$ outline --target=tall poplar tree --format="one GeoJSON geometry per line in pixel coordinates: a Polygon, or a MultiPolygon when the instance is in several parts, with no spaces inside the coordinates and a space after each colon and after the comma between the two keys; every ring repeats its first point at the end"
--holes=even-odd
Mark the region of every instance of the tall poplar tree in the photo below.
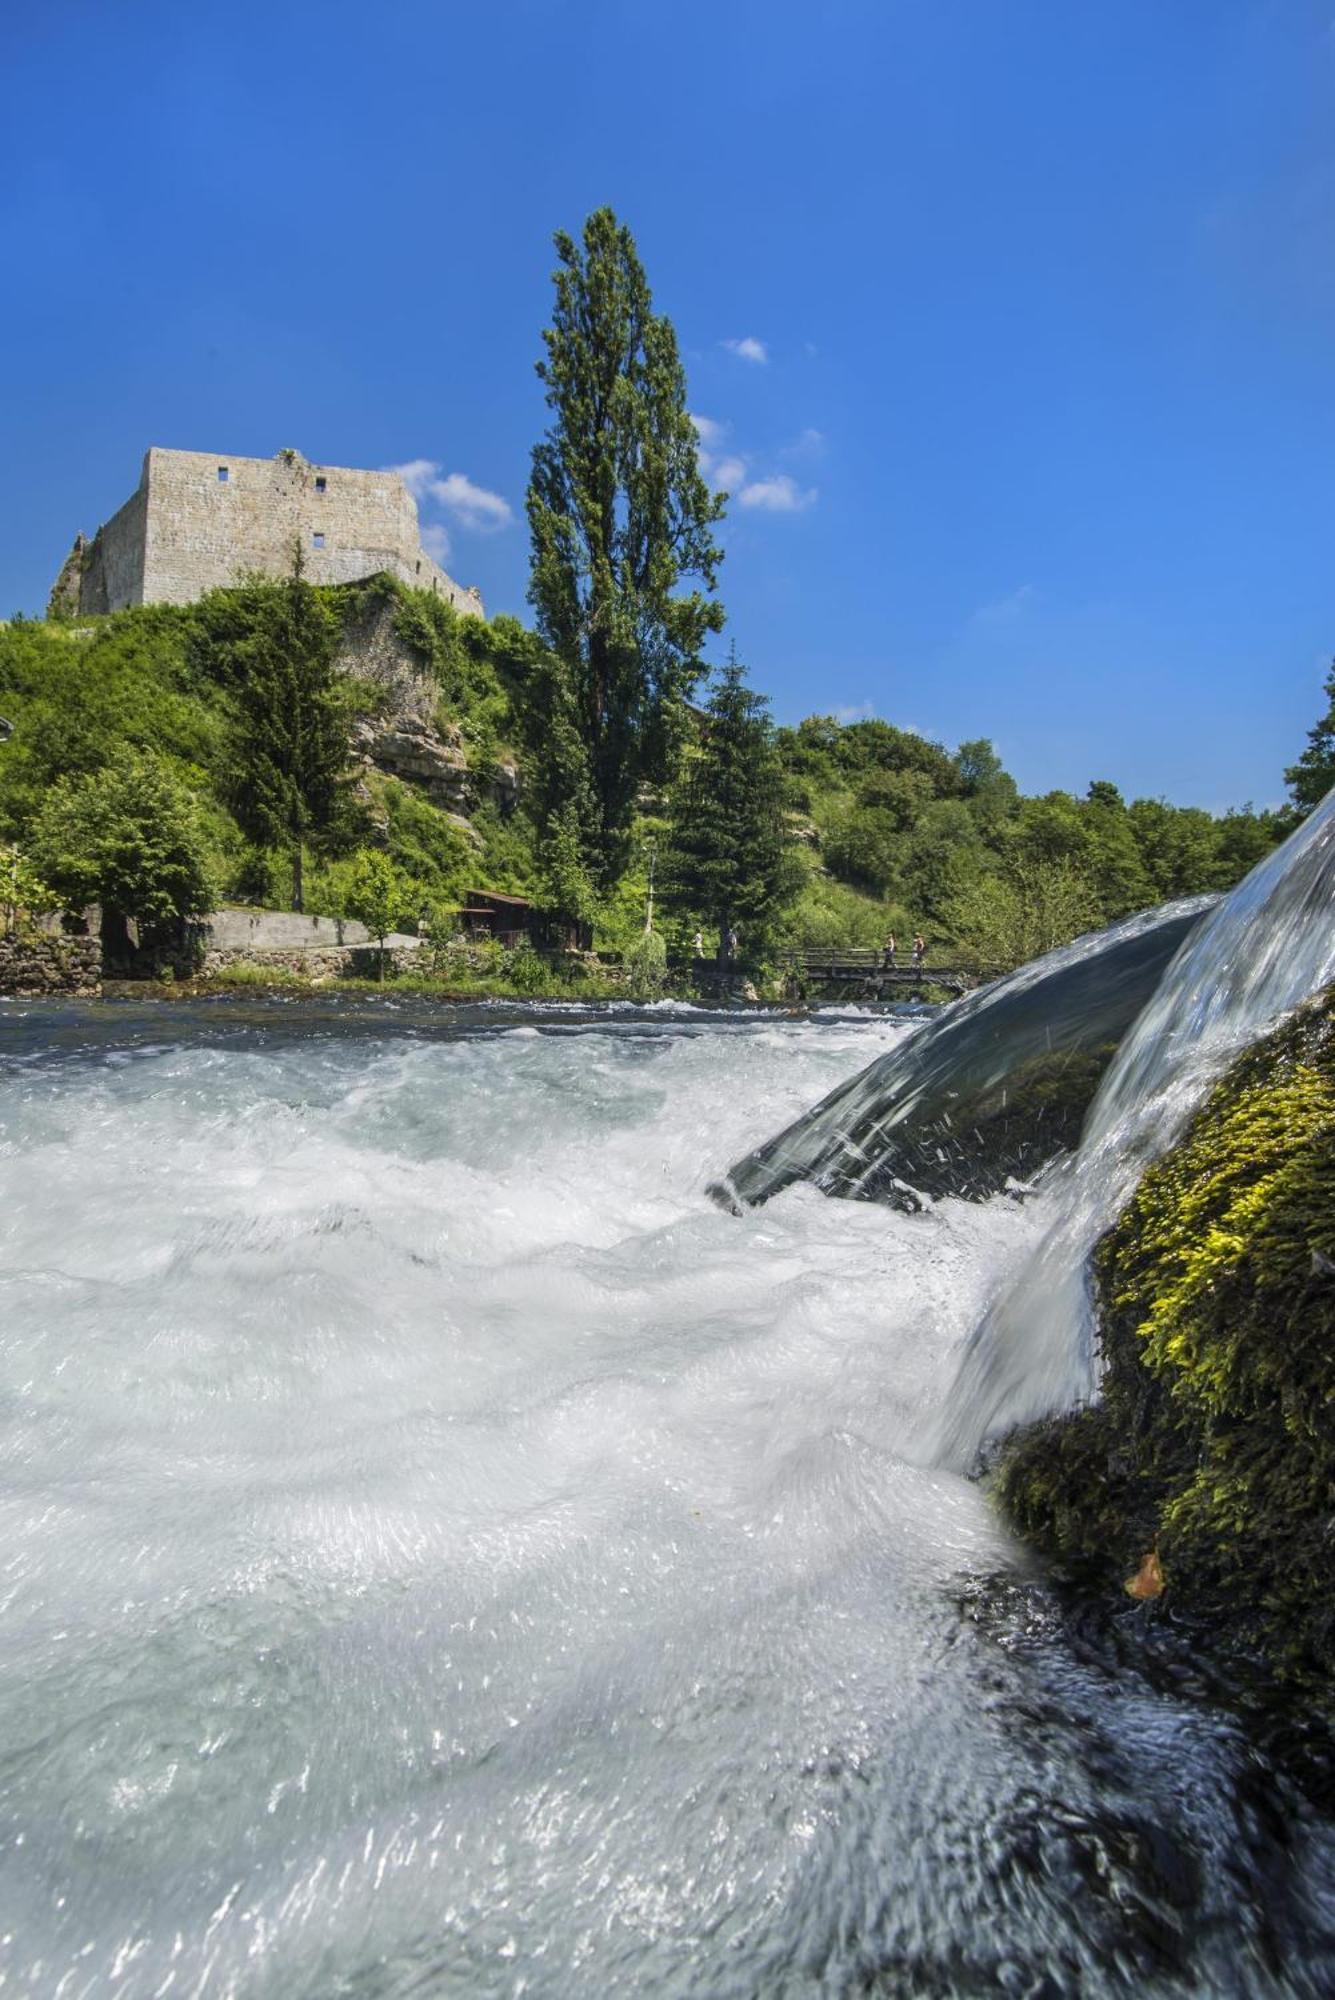
{"type": "Polygon", "coordinates": [[[703,672],[700,651],[707,634],[722,628],[723,612],[713,595],[721,552],[712,535],[724,505],[702,479],[675,332],[667,317],[657,315],[632,236],[608,207],[589,216],[579,243],[562,231],[556,234],[555,306],[538,371],[552,415],[551,427],[534,449],[527,504],[533,550],[530,593],[539,630],[559,663],[575,733],[575,768],[546,786],[552,814],[579,826],[585,866],[596,889],[609,888],[624,868],[637,790],[668,777],[680,747],[685,704],[703,672]]]}
{"type": "Polygon", "coordinates": [[[231,647],[230,671],[235,684],[235,720],[230,747],[231,769],[223,790],[243,833],[262,851],[284,853],[292,866],[292,909],[302,911],[304,863],[307,846],[327,841],[339,827],[347,811],[346,776],[349,760],[349,726],[334,661],[335,627],[331,614],[302,574],[299,546],[291,575],[280,584],[261,587],[248,630],[231,647]]]}
{"type": "Polygon", "coordinates": [[[756,961],[775,922],[795,896],[801,879],[784,822],[785,783],[765,698],[746,686],[746,670],[734,653],[719,673],[708,704],[702,744],[673,796],[665,884],[665,900],[679,912],[717,928],[719,969],[727,967],[727,934],[733,926],[739,930],[742,958],[756,961]]]}

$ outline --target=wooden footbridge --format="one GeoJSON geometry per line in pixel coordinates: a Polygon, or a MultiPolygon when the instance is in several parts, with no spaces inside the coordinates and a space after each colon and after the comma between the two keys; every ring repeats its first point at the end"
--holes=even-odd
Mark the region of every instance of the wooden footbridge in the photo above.
{"type": "Polygon", "coordinates": [[[946,965],[898,959],[889,964],[882,950],[874,948],[831,948],[789,952],[782,961],[783,973],[794,994],[816,992],[846,1000],[910,997],[930,991],[946,991],[957,997],[996,977],[1000,967],[946,965]]]}

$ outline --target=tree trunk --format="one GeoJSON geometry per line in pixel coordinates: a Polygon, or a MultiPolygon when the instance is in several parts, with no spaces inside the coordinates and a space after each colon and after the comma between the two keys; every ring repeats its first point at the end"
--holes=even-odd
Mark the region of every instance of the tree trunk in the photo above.
{"type": "Polygon", "coordinates": [[[292,867],[292,907],[295,912],[302,913],[304,909],[303,890],[303,866],[304,862],[303,845],[299,840],[294,848],[292,867]]]}

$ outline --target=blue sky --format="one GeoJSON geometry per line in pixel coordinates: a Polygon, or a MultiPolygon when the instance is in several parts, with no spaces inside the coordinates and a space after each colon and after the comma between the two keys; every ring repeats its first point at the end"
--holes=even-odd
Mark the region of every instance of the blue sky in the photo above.
{"type": "Polygon", "coordinates": [[[880,714],[948,741],[988,734],[1028,790],[1111,777],[1127,791],[1210,805],[1273,801],[1312,721],[1335,638],[1335,0],[1134,0],[1074,6],[1067,0],[523,0],[284,4],[8,0],[0,9],[0,245],[9,304],[0,318],[0,609],[39,610],[76,527],[91,530],[129,494],[148,443],[265,456],[290,443],[328,464],[418,464],[424,522],[459,580],[479,583],[491,609],[525,612],[524,480],[544,412],[533,366],[550,298],[551,232],[609,201],[635,231],[659,305],[675,319],[711,461],[734,485],[722,586],[736,644],[783,721],[814,711],[880,714]]]}

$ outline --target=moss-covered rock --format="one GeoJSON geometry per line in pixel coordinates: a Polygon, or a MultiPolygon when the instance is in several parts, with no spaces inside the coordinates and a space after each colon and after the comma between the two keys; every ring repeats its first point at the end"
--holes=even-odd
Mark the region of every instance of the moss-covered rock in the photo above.
{"type": "Polygon", "coordinates": [[[1206,1619],[1283,1676],[1335,1693],[1335,990],[1302,1011],[1236,1061],[1173,1150],[1145,1175],[1129,1208],[1097,1248],[1095,1276],[1104,1377],[1100,1404],[1029,1428],[1009,1443],[996,1474],[1001,1504],[1019,1531],[1085,1581],[1206,1619]]]}

